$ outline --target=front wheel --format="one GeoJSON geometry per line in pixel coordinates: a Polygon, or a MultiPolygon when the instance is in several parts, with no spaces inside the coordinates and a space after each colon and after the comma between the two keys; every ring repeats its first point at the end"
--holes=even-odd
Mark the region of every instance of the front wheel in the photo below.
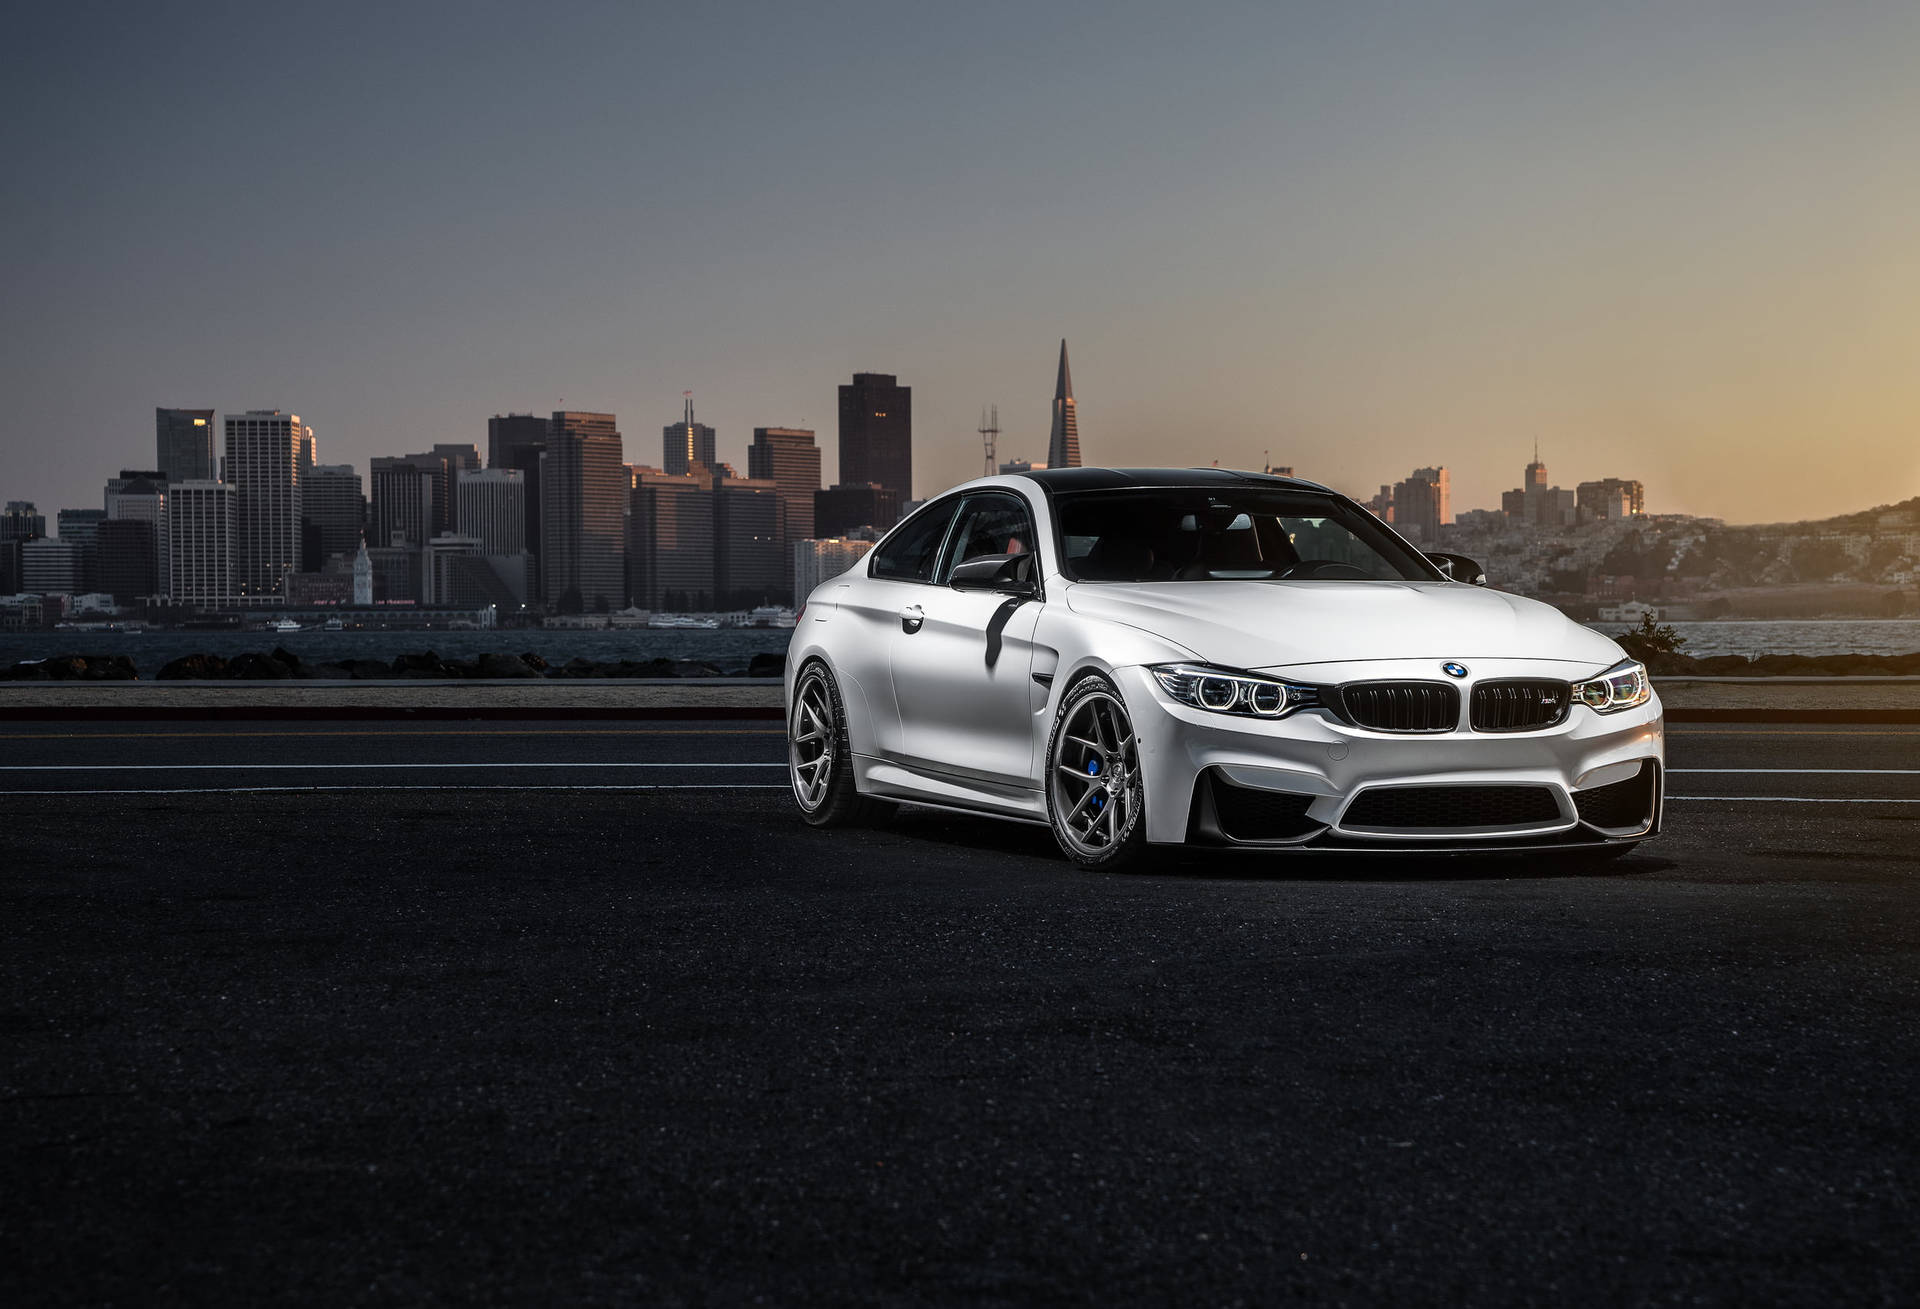
{"type": "Polygon", "coordinates": [[[1137,867],[1145,854],[1145,806],[1137,739],[1123,700],[1114,685],[1101,675],[1091,675],[1074,684],[1063,699],[1049,742],[1046,793],[1050,823],[1058,844],[1071,861],[1084,868],[1113,871],[1137,867]]]}
{"type": "Polygon", "coordinates": [[[804,820],[815,826],[830,827],[881,822],[894,811],[893,804],[859,795],[855,786],[844,709],[834,680],[825,665],[817,661],[809,664],[798,677],[788,721],[790,783],[804,820]]]}

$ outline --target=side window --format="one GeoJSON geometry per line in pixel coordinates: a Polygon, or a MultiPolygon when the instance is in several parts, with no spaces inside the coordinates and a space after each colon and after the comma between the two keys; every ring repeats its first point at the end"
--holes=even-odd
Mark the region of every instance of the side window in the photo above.
{"type": "Polygon", "coordinates": [[[870,574],[874,577],[908,581],[932,582],[938,555],[957,504],[951,500],[926,507],[911,518],[874,551],[870,574]]]}
{"type": "Polygon", "coordinates": [[[1017,496],[1006,494],[982,494],[968,497],[961,508],[959,520],[939,576],[944,582],[957,564],[984,556],[1014,555],[1032,552],[1036,548],[1031,517],[1025,504],[1017,496]]]}

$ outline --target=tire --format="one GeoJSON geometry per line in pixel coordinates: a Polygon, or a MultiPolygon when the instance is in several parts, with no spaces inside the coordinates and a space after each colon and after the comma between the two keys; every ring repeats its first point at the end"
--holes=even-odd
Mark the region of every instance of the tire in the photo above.
{"type": "Polygon", "coordinates": [[[826,828],[878,824],[892,815],[896,805],[859,794],[855,785],[843,703],[830,670],[817,659],[804,668],[797,679],[788,718],[789,776],[795,800],[804,820],[813,826],[826,828]]]}
{"type": "Polygon", "coordinates": [[[1094,673],[1073,684],[1063,699],[1048,740],[1045,792],[1050,825],[1063,852],[1077,867],[1116,872],[1138,869],[1146,860],[1144,781],[1140,776],[1138,745],[1126,706],[1117,689],[1107,678],[1094,673]]]}

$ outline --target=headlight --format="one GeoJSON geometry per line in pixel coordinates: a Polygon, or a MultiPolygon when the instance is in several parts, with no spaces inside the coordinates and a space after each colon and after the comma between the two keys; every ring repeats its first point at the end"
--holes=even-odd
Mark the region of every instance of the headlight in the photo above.
{"type": "Polygon", "coordinates": [[[1174,664],[1151,667],[1151,671],[1167,694],[1183,704],[1216,712],[1263,718],[1281,718],[1299,709],[1318,705],[1317,688],[1199,665],[1174,664]]]}
{"type": "Polygon", "coordinates": [[[1616,712],[1646,703],[1652,696],[1650,680],[1644,665],[1627,659],[1599,676],[1573,685],[1571,689],[1573,698],[1600,713],[1616,712]]]}

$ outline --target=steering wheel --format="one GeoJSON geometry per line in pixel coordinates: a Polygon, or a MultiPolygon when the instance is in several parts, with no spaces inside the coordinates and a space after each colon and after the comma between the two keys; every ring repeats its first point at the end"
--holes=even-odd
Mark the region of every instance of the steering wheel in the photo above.
{"type": "Polygon", "coordinates": [[[1371,574],[1359,567],[1342,561],[1326,559],[1303,559],[1281,570],[1276,576],[1282,579],[1300,579],[1371,580],[1371,574]]]}

